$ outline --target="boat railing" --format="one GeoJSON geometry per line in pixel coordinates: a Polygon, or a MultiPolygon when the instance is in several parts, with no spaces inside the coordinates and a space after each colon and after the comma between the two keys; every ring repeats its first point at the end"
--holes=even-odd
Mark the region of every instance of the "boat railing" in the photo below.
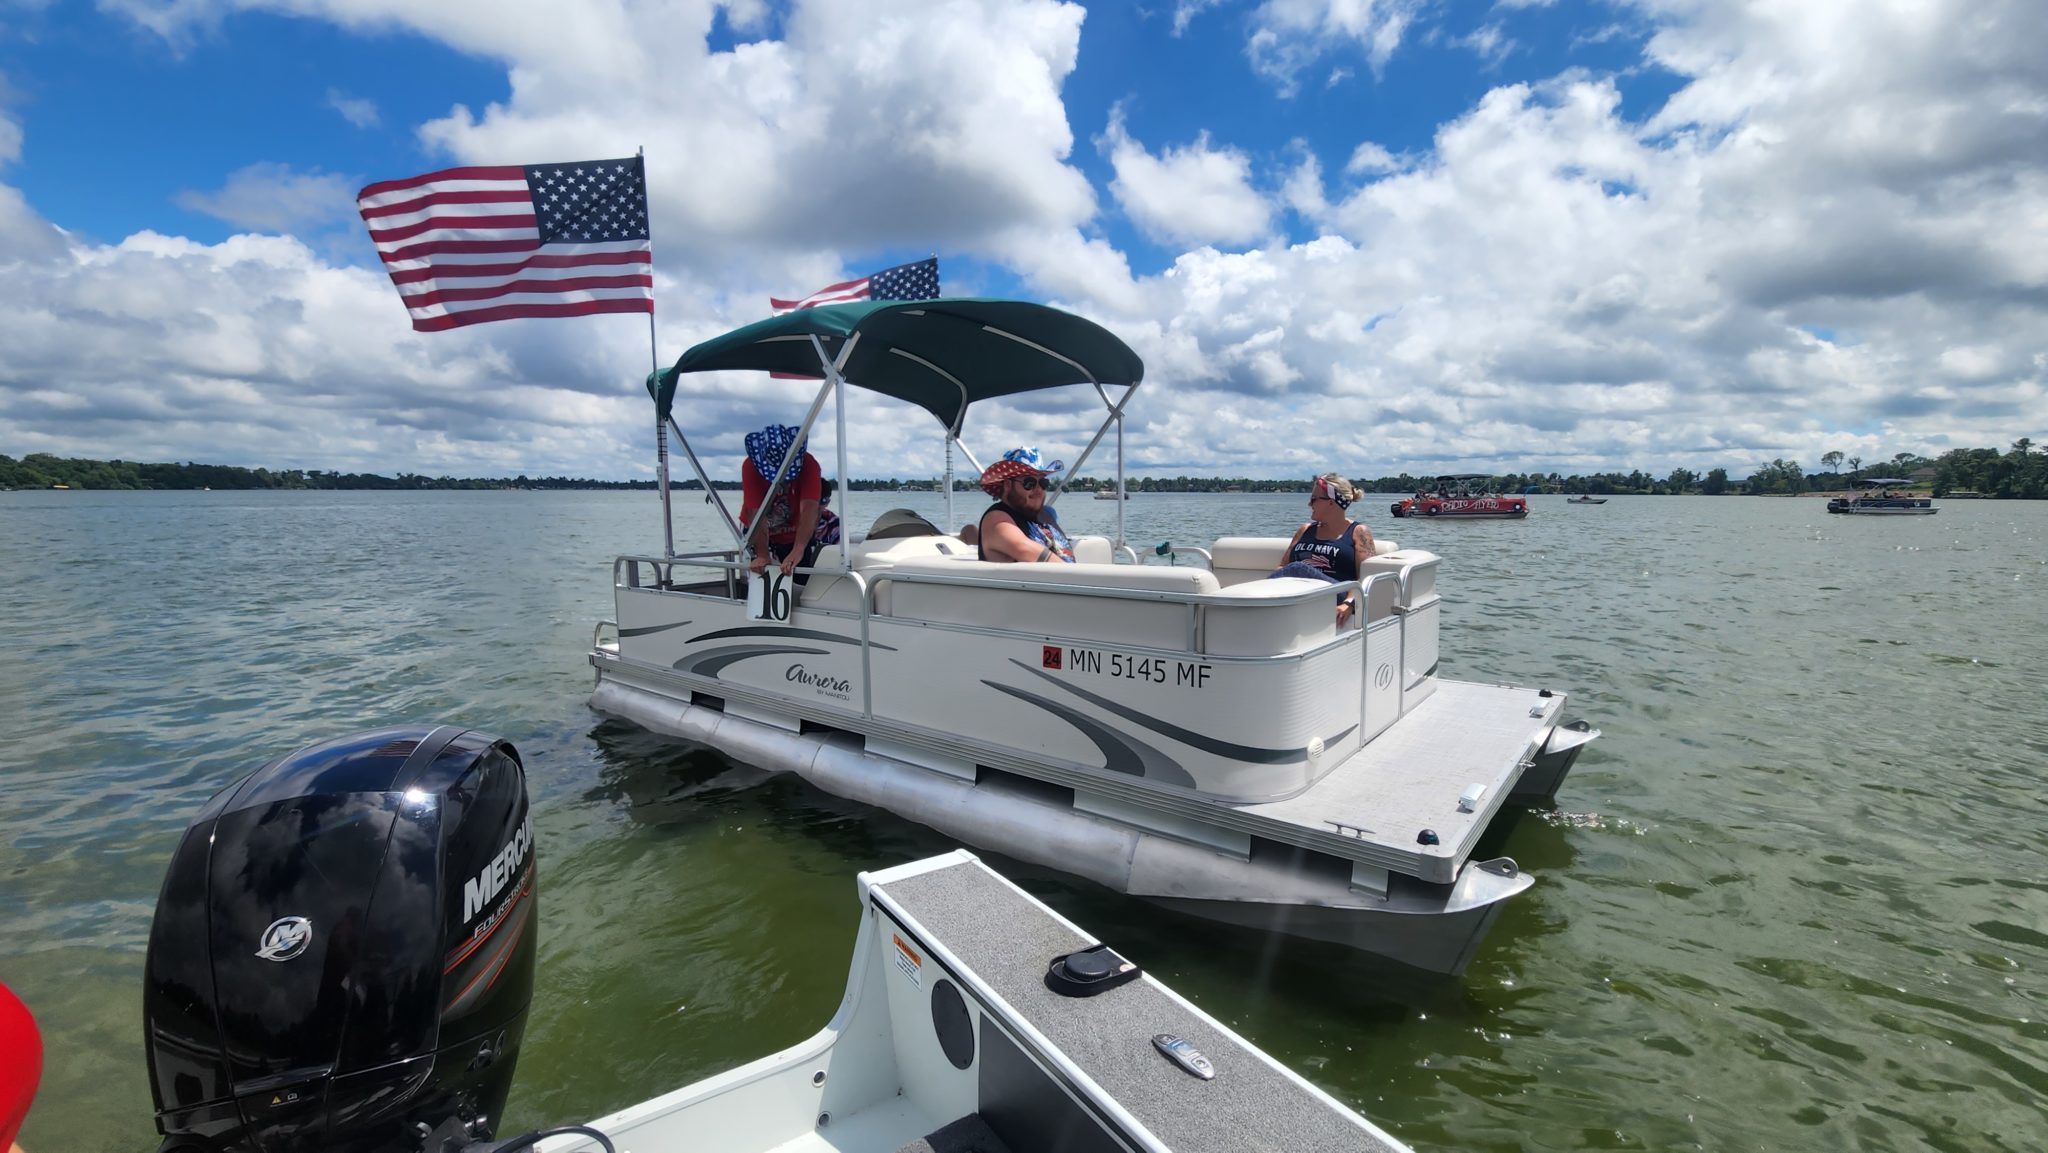
{"type": "Polygon", "coordinates": [[[745,563],[734,550],[710,550],[701,552],[677,554],[666,558],[634,555],[622,555],[614,558],[613,581],[615,588],[649,589],[657,591],[677,591],[673,579],[673,567],[678,564],[722,570],[726,578],[725,596],[729,599],[740,599],[742,579],[739,574],[745,563]],[[654,578],[651,584],[640,579],[642,565],[649,566],[654,578]]]}
{"type": "MultiPolygon", "coordinates": [[[[858,610],[862,675],[862,715],[874,717],[871,625],[878,615],[878,594],[891,583],[976,588],[998,591],[1182,605],[1187,609],[1185,652],[1204,655],[1204,607],[1234,610],[1287,609],[1312,601],[1325,601],[1349,591],[1366,610],[1355,613],[1325,644],[1347,643],[1354,634],[1361,640],[1373,619],[1373,606],[1406,601],[1410,591],[1407,571],[1368,573],[1357,580],[1333,582],[1271,597],[1122,588],[1066,582],[1044,582],[965,574],[878,572],[870,577],[855,570],[798,566],[796,572],[848,580],[853,584],[858,610]],[[1374,596],[1383,586],[1393,593],[1392,597],[1374,596]]],[[[724,571],[729,586],[743,583],[746,562],[729,553],[708,552],[663,558],[623,555],[614,560],[615,587],[689,596],[706,595],[676,588],[672,580],[675,566],[724,571]],[[649,566],[658,577],[654,584],[641,581],[641,566],[649,566]]],[[[602,620],[593,630],[593,649],[600,648],[604,630],[610,629],[617,647],[618,625],[602,620]]],[[[1299,659],[1307,653],[1275,654],[1271,659],[1299,659]]],[[[812,610],[842,614],[846,609],[816,609],[812,610]]]]}

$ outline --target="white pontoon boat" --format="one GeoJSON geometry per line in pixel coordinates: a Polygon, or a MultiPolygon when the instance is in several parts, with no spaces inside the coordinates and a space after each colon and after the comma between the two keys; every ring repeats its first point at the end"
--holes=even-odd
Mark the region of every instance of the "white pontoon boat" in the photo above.
{"type": "MultiPolygon", "coordinates": [[[[1229,537],[1183,553],[1208,567],[1141,565],[1122,536],[1123,502],[1118,502],[1118,539],[1080,538],[1075,565],[989,564],[958,538],[896,509],[858,544],[845,538],[799,589],[771,572],[750,580],[740,545],[750,534],[718,503],[732,543],[709,550],[616,558],[616,621],[599,622],[592,652],[595,710],[706,745],[760,768],[795,771],[826,791],[876,805],[962,840],[1223,922],[1342,943],[1436,972],[1461,973],[1505,899],[1534,883],[1510,858],[1473,859],[1485,830],[1507,807],[1549,803],[1594,728],[1565,718],[1566,696],[1547,688],[1447,681],[1438,676],[1438,556],[1385,543],[1349,586],[1267,577],[1286,539],[1229,537]],[[1348,586],[1367,608],[1338,628],[1332,596],[1348,586]]],[[[698,345],[650,383],[658,413],[666,511],[666,435],[677,381],[689,373],[744,369],[825,376],[799,433],[808,436],[826,401],[853,383],[926,409],[945,429],[949,466],[963,427],[973,402],[1042,388],[1092,386],[1108,413],[1069,477],[1114,428],[1119,489],[1123,488],[1122,415],[1144,372],[1139,357],[1102,327],[1052,308],[1013,301],[957,299],[826,306],[774,317],[698,345]]],[[[846,493],[844,406],[839,407],[838,474],[846,493]]],[[[680,446],[707,491],[713,490],[685,436],[680,446]]]]}
{"type": "Polygon", "coordinates": [[[1857,482],[1865,490],[1853,496],[1832,498],[1828,501],[1827,511],[1834,514],[1899,516],[1904,515],[1932,515],[1939,511],[1929,498],[1908,492],[1895,492],[1893,488],[1903,488],[1912,482],[1904,478],[1865,478],[1857,482]]]}

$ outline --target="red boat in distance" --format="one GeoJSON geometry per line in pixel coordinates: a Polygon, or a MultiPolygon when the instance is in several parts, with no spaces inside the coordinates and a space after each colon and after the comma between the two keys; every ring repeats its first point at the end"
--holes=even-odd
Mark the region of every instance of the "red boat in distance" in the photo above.
{"type": "Polygon", "coordinates": [[[1474,519],[1522,519],[1529,514],[1525,497],[1501,494],[1492,490],[1492,478],[1487,474],[1445,474],[1434,479],[1433,486],[1390,506],[1392,515],[1398,518],[1415,517],[1474,519]]]}

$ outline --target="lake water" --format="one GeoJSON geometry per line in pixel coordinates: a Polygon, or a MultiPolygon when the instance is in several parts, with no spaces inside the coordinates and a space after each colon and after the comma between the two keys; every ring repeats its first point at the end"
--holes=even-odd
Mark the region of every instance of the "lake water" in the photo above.
{"type": "MultiPolygon", "coordinates": [[[[2048,677],[2048,504],[1949,501],[1935,518],[1831,518],[1814,499],[1618,498],[1587,508],[1537,496],[1524,523],[1398,522],[1370,496],[1355,507],[1379,535],[1442,554],[1444,674],[1559,687],[1604,731],[1567,782],[1558,812],[1524,815],[1499,846],[1539,879],[1507,908],[1463,980],[1389,973],[1344,950],[1235,932],[992,856],[1022,884],[1378,1123],[1424,1150],[2037,1150],[2048,1145],[2048,677]]],[[[140,971],[155,894],[173,843],[204,799],[266,759],[314,740],[388,723],[448,720],[498,732],[520,746],[532,778],[541,867],[541,971],[509,1125],[583,1120],[790,1044],[818,1029],[837,1006],[856,923],[854,873],[952,847],[921,827],[589,714],[591,623],[611,614],[610,557],[659,550],[658,502],[648,493],[69,493],[0,493],[0,973],[42,1021],[48,1065],[22,1140],[33,1153],[153,1148],[140,1019],[140,971]]],[[[1303,496],[1139,495],[1124,506],[1134,544],[1288,532],[1304,513],[1303,496]]],[[[853,493],[855,524],[899,503],[939,516],[941,497],[853,493]]],[[[1117,506],[1083,499],[1062,503],[1070,529],[1101,529],[1117,506]]],[[[682,495],[678,542],[710,543],[708,510],[682,495]]]]}

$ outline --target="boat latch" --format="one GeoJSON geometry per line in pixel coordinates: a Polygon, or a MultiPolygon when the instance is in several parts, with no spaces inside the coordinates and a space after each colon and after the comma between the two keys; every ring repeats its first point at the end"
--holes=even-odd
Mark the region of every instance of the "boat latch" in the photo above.
{"type": "Polygon", "coordinates": [[[1476,806],[1484,795],[1487,787],[1482,783],[1475,782],[1467,787],[1460,795],[1458,799],[1458,811],[1468,813],[1473,812],[1476,806]]]}

